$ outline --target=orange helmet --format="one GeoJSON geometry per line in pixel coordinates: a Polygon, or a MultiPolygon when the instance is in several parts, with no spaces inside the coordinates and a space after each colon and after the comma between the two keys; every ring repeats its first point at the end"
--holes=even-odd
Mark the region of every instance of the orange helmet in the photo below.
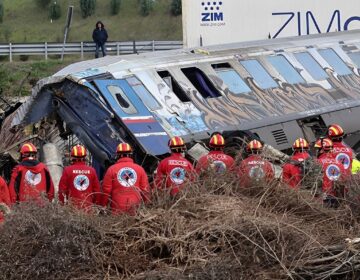
{"type": "Polygon", "coordinates": [[[333,124],[329,126],[327,134],[328,134],[328,137],[333,138],[341,137],[344,136],[344,132],[341,126],[337,124],[333,124]]]}
{"type": "Polygon", "coordinates": [[[168,143],[169,148],[172,149],[185,148],[185,144],[184,140],[180,137],[178,136],[174,136],[176,137],[171,138],[168,143]]]}
{"type": "Polygon", "coordinates": [[[301,150],[305,149],[309,149],[309,144],[306,140],[302,138],[297,138],[299,139],[296,139],[292,146],[292,147],[294,150],[301,149],[301,150]]]}
{"type": "Polygon", "coordinates": [[[225,141],[224,137],[220,134],[214,134],[211,138],[209,142],[209,146],[213,148],[221,148],[225,146],[225,141]]]}
{"type": "Polygon", "coordinates": [[[333,143],[331,139],[327,138],[323,139],[322,140],[322,149],[325,151],[331,151],[333,148],[333,143]]]}
{"type": "Polygon", "coordinates": [[[319,139],[315,141],[314,146],[315,149],[321,149],[322,147],[322,143],[323,139],[319,139]]]}
{"type": "Polygon", "coordinates": [[[87,153],[87,151],[84,146],[78,144],[78,145],[72,147],[71,152],[71,156],[74,157],[81,158],[86,157],[87,153]]]}
{"type": "Polygon", "coordinates": [[[121,143],[117,146],[116,153],[119,154],[129,154],[133,152],[132,147],[127,143],[121,143]]]}
{"type": "Polygon", "coordinates": [[[22,156],[31,154],[35,154],[37,153],[37,149],[33,144],[29,142],[30,143],[27,143],[23,144],[20,150],[21,157],[22,156]]]}
{"type": "Polygon", "coordinates": [[[250,151],[261,151],[263,147],[262,143],[260,141],[256,140],[253,140],[249,142],[247,146],[247,150],[250,151]]]}

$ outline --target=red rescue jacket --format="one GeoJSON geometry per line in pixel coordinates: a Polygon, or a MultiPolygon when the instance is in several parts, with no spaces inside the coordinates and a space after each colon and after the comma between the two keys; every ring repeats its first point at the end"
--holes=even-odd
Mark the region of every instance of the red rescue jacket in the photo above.
{"type": "Polygon", "coordinates": [[[274,179],[274,170],[270,162],[264,159],[259,155],[254,154],[248,157],[241,162],[238,170],[238,174],[240,178],[240,184],[245,187],[249,187],[254,182],[260,181],[264,181],[268,183],[274,179]]]}
{"type": "MultiPolygon", "coordinates": [[[[10,206],[10,196],[8,187],[4,179],[0,176],[0,203],[2,203],[8,206],[10,206]]],[[[4,218],[2,211],[0,211],[0,223],[3,222],[4,218]]]]}
{"type": "Polygon", "coordinates": [[[103,195],[101,205],[106,206],[111,199],[111,206],[113,213],[122,213],[126,212],[130,214],[135,214],[136,209],[144,199],[146,202],[149,198],[149,193],[150,189],[147,175],[145,171],[141,166],[134,163],[132,158],[121,158],[107,170],[103,180],[103,195]]]}
{"type": "Polygon", "coordinates": [[[13,169],[9,186],[10,198],[12,203],[30,200],[40,201],[42,197],[42,193],[46,194],[50,202],[54,197],[54,186],[49,172],[46,166],[42,163],[36,160],[24,160],[13,169]]]}
{"type": "Polygon", "coordinates": [[[88,209],[94,204],[99,204],[101,196],[100,189],[100,185],[95,169],[85,164],[85,162],[81,161],[79,162],[75,162],[71,165],[64,168],[62,176],[59,183],[59,201],[64,204],[65,198],[73,203],[76,207],[84,209],[88,209]]]}
{"type": "Polygon", "coordinates": [[[333,145],[334,145],[333,152],[333,153],[337,161],[343,165],[345,170],[351,170],[352,166],[352,162],[354,154],[353,150],[347,145],[343,142],[335,142],[334,140],[333,145]]]}
{"type": "MultiPolygon", "coordinates": [[[[292,188],[297,188],[303,178],[303,171],[301,167],[295,163],[288,162],[290,163],[286,163],[283,167],[282,178],[283,182],[287,184],[292,188]]],[[[306,160],[310,158],[310,155],[306,152],[294,152],[296,153],[292,156],[290,160],[293,162],[301,162],[306,160]]]]}
{"type": "Polygon", "coordinates": [[[192,164],[179,153],[174,153],[168,157],[162,160],[159,164],[157,168],[155,177],[154,182],[156,188],[164,188],[170,189],[170,194],[173,196],[177,194],[184,186],[188,181],[194,181],[195,177],[195,171],[192,164]]]}
{"type": "Polygon", "coordinates": [[[216,174],[223,174],[227,171],[233,169],[234,165],[234,160],[231,156],[227,155],[222,151],[211,151],[206,155],[202,156],[199,160],[196,166],[196,171],[198,174],[203,171],[207,170],[210,166],[212,170],[214,170],[216,174]]]}
{"type": "Polygon", "coordinates": [[[322,188],[322,192],[327,195],[337,196],[333,187],[335,182],[344,182],[350,178],[351,174],[351,170],[345,170],[344,166],[336,161],[336,154],[332,153],[324,153],[317,159],[322,166],[323,177],[322,188]]]}

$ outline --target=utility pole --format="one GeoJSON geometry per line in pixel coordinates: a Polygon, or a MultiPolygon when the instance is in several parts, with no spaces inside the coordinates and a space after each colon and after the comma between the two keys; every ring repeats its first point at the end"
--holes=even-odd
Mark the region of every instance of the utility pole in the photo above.
{"type": "Polygon", "coordinates": [[[63,61],[65,45],[67,40],[68,33],[70,29],[71,23],[72,22],[73,10],[74,6],[69,6],[68,9],[66,23],[64,33],[64,37],[61,56],[61,61],[63,61]]]}

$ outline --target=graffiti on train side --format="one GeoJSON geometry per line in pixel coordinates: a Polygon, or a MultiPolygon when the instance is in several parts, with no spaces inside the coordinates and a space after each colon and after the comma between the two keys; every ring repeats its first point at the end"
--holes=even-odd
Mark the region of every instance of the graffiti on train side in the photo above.
{"type": "MultiPolygon", "coordinates": [[[[156,86],[158,86],[158,90],[160,94],[162,103],[173,113],[167,117],[168,122],[174,126],[176,131],[177,129],[184,130],[184,128],[192,132],[196,132],[209,130],[202,118],[202,113],[190,102],[180,102],[174,99],[174,95],[170,89],[163,83],[161,83],[156,86]]],[[[173,134],[177,134],[175,130],[173,134]]]]}
{"type": "MultiPolygon", "coordinates": [[[[213,129],[216,129],[225,126],[239,125],[244,122],[266,118],[268,116],[277,116],[294,113],[301,111],[309,111],[331,105],[348,100],[360,98],[360,93],[359,89],[360,79],[356,75],[336,76],[333,70],[328,68],[324,68],[329,77],[328,81],[332,86],[333,90],[327,90],[317,84],[290,84],[282,81],[276,78],[273,78],[279,86],[275,88],[262,89],[258,86],[252,77],[244,77],[244,80],[251,90],[251,92],[244,94],[233,94],[227,87],[223,91],[226,95],[216,98],[204,98],[195,90],[188,91],[192,99],[193,104],[203,113],[203,117],[205,124],[213,129]]],[[[216,76],[209,75],[210,78],[217,83],[220,88],[224,88],[223,82],[216,76]]],[[[190,88],[184,83],[182,83],[183,88],[190,88]]]]}

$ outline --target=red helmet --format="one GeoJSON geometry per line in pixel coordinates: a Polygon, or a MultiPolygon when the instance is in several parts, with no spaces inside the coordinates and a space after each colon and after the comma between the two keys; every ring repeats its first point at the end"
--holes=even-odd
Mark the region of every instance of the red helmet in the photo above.
{"type": "Polygon", "coordinates": [[[78,145],[74,146],[71,150],[71,156],[74,157],[81,158],[86,157],[87,153],[87,151],[84,146],[80,145],[78,145]]]}
{"type": "Polygon", "coordinates": [[[176,136],[172,138],[171,138],[168,143],[169,148],[172,149],[183,149],[185,148],[185,144],[184,140],[180,137],[176,136]]]}
{"type": "Polygon", "coordinates": [[[325,151],[331,151],[333,148],[333,143],[331,139],[327,138],[323,139],[322,140],[322,149],[325,151]]]}
{"type": "Polygon", "coordinates": [[[35,154],[37,153],[37,149],[33,144],[29,142],[30,143],[27,143],[23,144],[20,150],[20,153],[22,156],[31,154],[35,154]]]}
{"type": "Polygon", "coordinates": [[[261,151],[263,147],[262,143],[260,141],[256,140],[253,140],[249,142],[247,146],[247,150],[250,151],[261,151]]]}
{"type": "Polygon", "coordinates": [[[337,124],[333,124],[329,126],[327,134],[328,134],[328,137],[332,138],[336,138],[344,136],[344,132],[341,126],[337,124]]]}
{"type": "Polygon", "coordinates": [[[133,152],[132,147],[127,143],[121,143],[117,146],[116,153],[119,154],[129,154],[133,152]]]}
{"type": "Polygon", "coordinates": [[[213,148],[221,148],[225,146],[225,141],[224,137],[220,134],[214,134],[211,138],[209,142],[209,146],[213,148]]]}
{"type": "Polygon", "coordinates": [[[293,149],[295,150],[302,149],[300,150],[309,149],[309,144],[306,139],[301,138],[297,138],[299,139],[296,139],[292,146],[293,149]]]}

